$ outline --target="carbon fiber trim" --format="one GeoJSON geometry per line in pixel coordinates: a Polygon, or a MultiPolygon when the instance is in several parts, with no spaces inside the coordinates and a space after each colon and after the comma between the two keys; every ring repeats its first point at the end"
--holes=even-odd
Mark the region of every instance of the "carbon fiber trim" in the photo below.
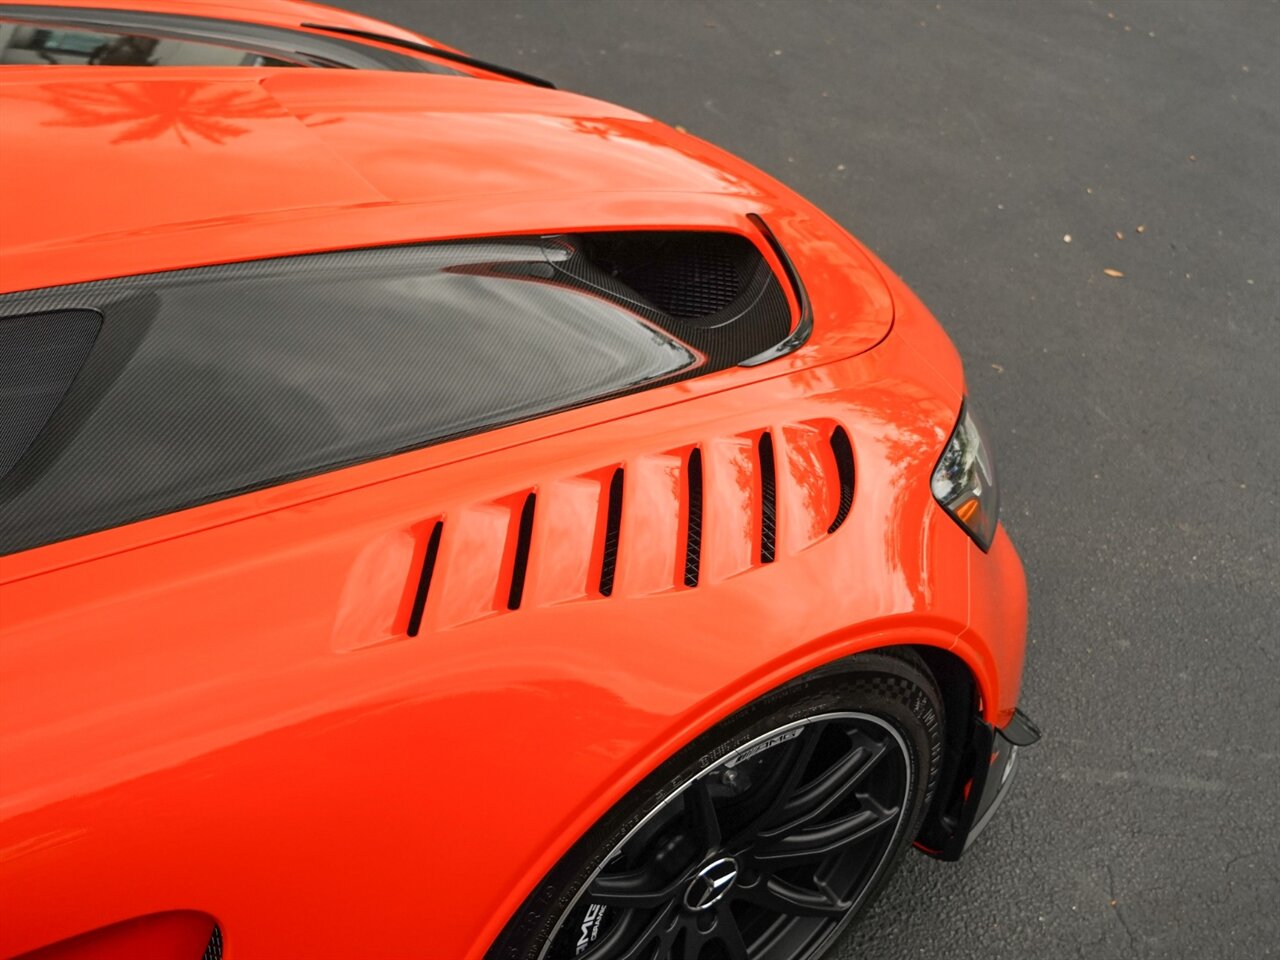
{"type": "Polygon", "coordinates": [[[0,478],[4,477],[21,458],[48,421],[86,360],[101,327],[102,318],[95,310],[53,311],[52,312],[0,320],[0,437],[0,478]]]}
{"type": "Polygon", "coordinates": [[[628,233],[585,234],[580,238],[548,237],[548,252],[557,275],[568,281],[626,303],[705,356],[713,370],[744,363],[785,339],[791,327],[791,309],[781,285],[754,245],[742,236],[705,232],[640,231],[628,233]],[[571,248],[580,242],[584,257],[560,256],[561,244],[571,248]]]}
{"type": "MultiPolygon", "coordinates": [[[[742,260],[744,281],[735,301],[709,318],[671,318],[583,252],[606,240],[595,234],[589,243],[566,237],[442,243],[340,252],[201,268],[31,291],[0,297],[0,319],[71,310],[100,312],[103,330],[74,385],[0,487],[0,552],[12,552],[732,366],[784,333],[791,319],[782,289],[750,243],[734,237],[757,261],[742,260]]],[[[698,234],[698,243],[726,246],[724,235],[698,234]]]]}
{"type": "Polygon", "coordinates": [[[814,329],[813,311],[806,289],[800,276],[789,256],[765,221],[755,213],[747,216],[759,230],[774,251],[786,274],[799,308],[799,318],[796,326],[779,341],[756,355],[740,361],[741,366],[755,366],[794,352],[807,342],[814,329]]]}

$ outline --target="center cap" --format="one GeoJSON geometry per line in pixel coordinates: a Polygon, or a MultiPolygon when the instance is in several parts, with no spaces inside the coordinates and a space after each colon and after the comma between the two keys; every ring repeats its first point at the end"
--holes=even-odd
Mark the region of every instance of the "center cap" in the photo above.
{"type": "Polygon", "coordinates": [[[687,908],[694,911],[705,910],[717,902],[729,891],[738,876],[738,865],[732,857],[725,857],[708,863],[694,875],[685,893],[684,902],[687,908]]]}

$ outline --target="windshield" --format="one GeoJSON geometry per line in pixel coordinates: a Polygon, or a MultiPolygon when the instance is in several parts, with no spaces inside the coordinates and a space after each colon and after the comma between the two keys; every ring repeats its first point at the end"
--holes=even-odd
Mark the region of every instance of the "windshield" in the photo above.
{"type": "Polygon", "coordinates": [[[254,24],[198,17],[117,10],[0,5],[0,64],[136,66],[220,66],[354,68],[466,75],[442,64],[347,39],[254,24]]]}

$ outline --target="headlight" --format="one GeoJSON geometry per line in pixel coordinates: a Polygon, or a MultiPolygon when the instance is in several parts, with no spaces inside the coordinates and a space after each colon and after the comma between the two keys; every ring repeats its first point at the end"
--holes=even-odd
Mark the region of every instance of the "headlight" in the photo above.
{"type": "Polygon", "coordinates": [[[969,534],[984,552],[989,548],[996,530],[998,515],[998,491],[990,447],[970,412],[967,401],[963,407],[957,424],[932,475],[931,486],[933,494],[939,503],[969,534]]]}

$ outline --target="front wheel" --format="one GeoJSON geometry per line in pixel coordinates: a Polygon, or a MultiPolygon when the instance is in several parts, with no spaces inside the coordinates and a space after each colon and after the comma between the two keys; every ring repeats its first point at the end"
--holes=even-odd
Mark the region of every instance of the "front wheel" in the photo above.
{"type": "Polygon", "coordinates": [[[868,904],[915,833],[932,794],[942,745],[942,707],[936,687],[918,659],[867,653],[795,680],[727,718],[661,767],[586,835],[527,899],[488,955],[493,960],[808,960],[824,951],[856,914],[868,904]]]}

